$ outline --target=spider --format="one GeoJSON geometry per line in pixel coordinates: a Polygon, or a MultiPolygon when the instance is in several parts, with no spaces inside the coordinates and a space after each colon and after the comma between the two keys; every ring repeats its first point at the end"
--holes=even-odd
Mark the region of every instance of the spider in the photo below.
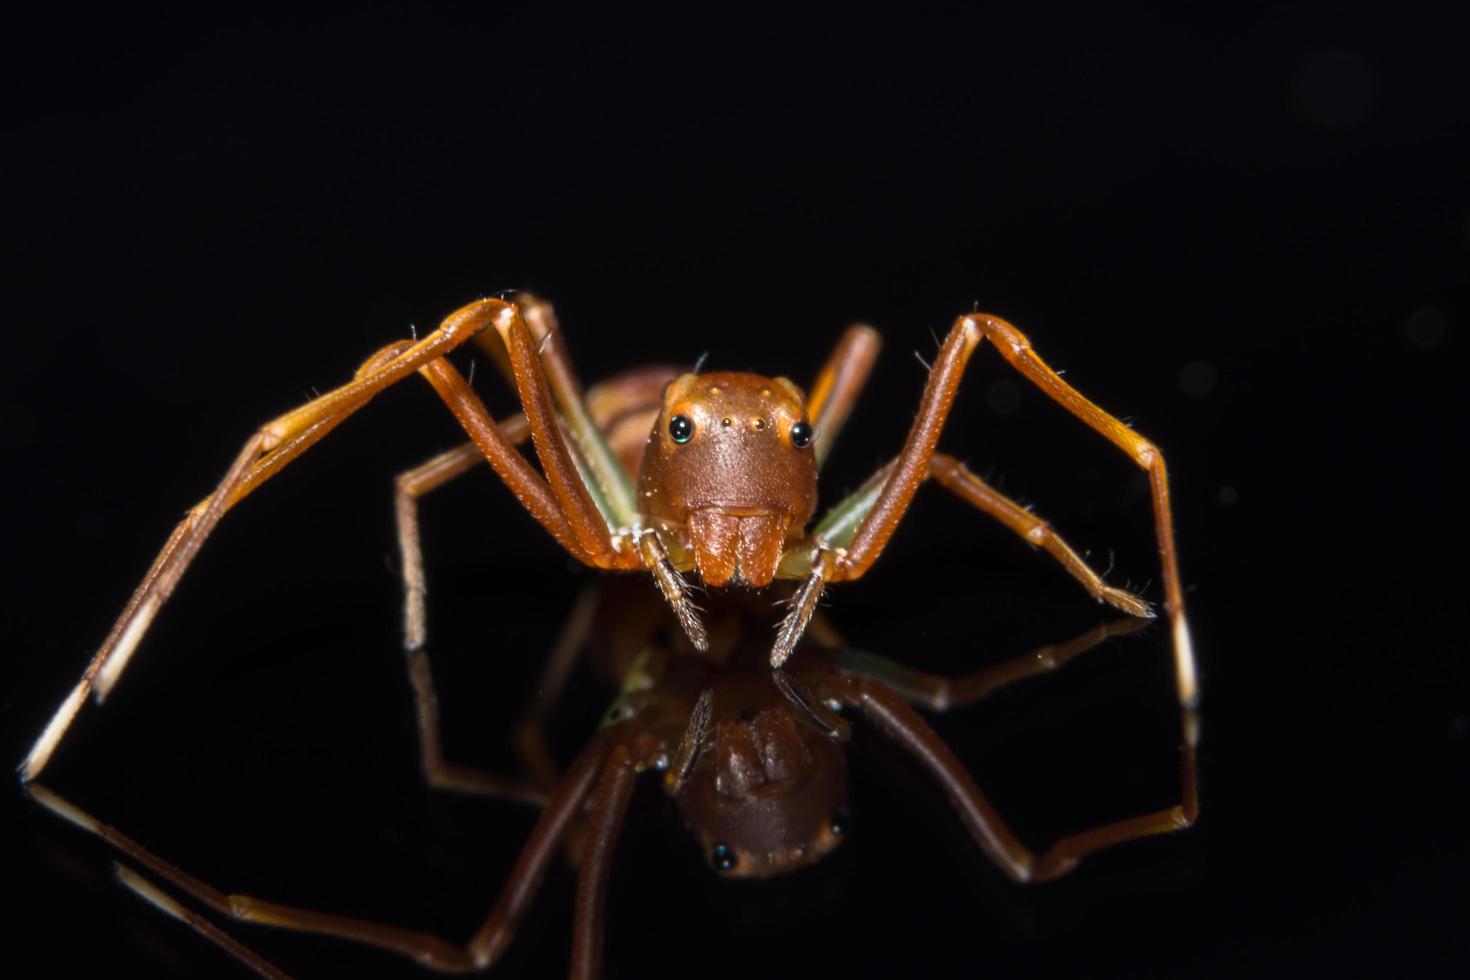
{"type": "MultiPolygon", "coordinates": [[[[476,301],[453,313],[429,336],[386,346],[365,362],[350,383],[258,428],[219,483],[176,527],[104,642],[20,766],[21,783],[44,805],[109,842],[182,891],[228,915],[385,946],[450,973],[489,967],[502,951],[554,851],[585,807],[588,824],[568,838],[582,858],[571,975],[590,978],[599,968],[609,857],[637,772],[659,770],[717,871],[761,876],[800,866],[830,850],[840,833],[843,708],[857,709],[907,748],[941,782],[983,850],[1017,881],[1053,877],[1101,846],[1190,825],[1197,815],[1193,757],[1198,692],[1179,579],[1164,461],[1156,447],[1076,392],[1034,354],[1026,338],[1002,318],[976,313],[957,318],[932,365],[915,421],[900,453],[807,531],[816,507],[816,478],[877,357],[879,337],[864,325],[848,328],[807,395],[788,379],[732,372],[678,374],[659,368],[630,372],[583,393],[548,303],[524,294],[476,301]],[[88,694],[106,698],[161,607],[224,514],[381,391],[416,372],[429,381],[471,440],[398,477],[395,507],[403,563],[405,635],[425,776],[433,786],[497,795],[516,792],[512,783],[443,759],[427,653],[424,568],[418,530],[417,498],[487,461],[530,514],[575,558],[596,569],[650,572],[682,639],[616,669],[624,690],[604,726],[558,782],[540,753],[546,808],[490,918],[463,948],[424,934],[227,895],[178,870],[36,782],[88,694]],[[970,356],[986,337],[1024,377],[1127,453],[1149,476],[1185,739],[1182,802],[1170,809],[1067,837],[1038,857],[1015,840],[948,749],[905,702],[904,695],[939,708],[972,699],[1000,683],[998,673],[952,683],[854,652],[816,612],[826,585],[862,577],[883,551],[921,484],[931,479],[1051,555],[1098,601],[1143,620],[1153,615],[1143,598],[1107,584],[1044,522],[935,448],[970,356]],[[523,413],[497,423],[446,355],[468,341],[490,353],[515,386],[523,413]],[[789,579],[788,612],[765,643],[734,586],[760,589],[789,579]],[[690,573],[712,591],[707,615],[691,599],[690,573]],[[542,469],[538,473],[516,447],[529,439],[542,469]]],[[[124,881],[267,975],[275,969],[131,870],[119,867],[124,881]]],[[[636,633],[634,603],[624,603],[610,635],[636,633]]],[[[1069,656],[1102,638],[1106,631],[1056,649],[1069,656]]],[[[1039,669],[1067,659],[1054,653],[1039,669]]]]}

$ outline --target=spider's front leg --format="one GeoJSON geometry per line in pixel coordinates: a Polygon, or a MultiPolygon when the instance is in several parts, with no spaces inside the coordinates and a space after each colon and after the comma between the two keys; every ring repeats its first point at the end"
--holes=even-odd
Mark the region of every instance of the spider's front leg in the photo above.
{"type": "Polygon", "coordinates": [[[641,561],[633,548],[618,549],[619,537],[609,529],[579,472],[573,453],[560,429],[530,333],[516,305],[487,298],[456,311],[422,341],[391,344],[364,363],[350,383],[261,426],[246,443],[213,493],[194,507],[173,532],[84,674],[47,724],[19,769],[22,783],[28,783],[41,773],[89,693],[103,700],[120,675],[157,614],[225,512],[272,477],[384,389],[417,372],[423,374],[458,419],[477,448],[532,516],[576,559],[601,568],[637,568],[641,561]],[[543,478],[506,438],[474,392],[444,356],[493,325],[509,354],[531,437],[547,475],[543,478]]]}
{"type": "MultiPolygon", "coordinates": [[[[861,578],[885,548],[921,484],[930,476],[1052,554],[1099,599],[1136,615],[1147,615],[1147,605],[1128,593],[1105,586],[1048,527],[934,450],[954,401],[966,363],[984,338],[990,338],[1007,361],[1054,400],[1125,451],[1149,475],[1164,584],[1164,608],[1171,621],[1179,700],[1188,713],[1199,702],[1192,643],[1184,613],[1164,461],[1158,448],[1075,391],[1033,353],[1029,341],[1007,321],[983,313],[958,317],[941,347],[925,387],[918,414],[898,458],[829,514],[782,571],[790,577],[807,576],[797,594],[798,601],[779,635],[772,659],[778,665],[795,645],[825,582],[861,578]]],[[[1186,714],[1185,737],[1192,743],[1198,735],[1192,713],[1186,714]]]]}
{"type": "Polygon", "coordinates": [[[20,767],[21,782],[29,782],[41,773],[87,696],[95,692],[100,702],[118,680],[151,623],[225,512],[284,468],[380,392],[444,356],[514,308],[500,300],[483,300],[456,311],[422,341],[397,343],[384,348],[362,365],[351,382],[261,426],[246,442],[215,491],[193,508],[174,530],[82,676],[45,727],[20,767]]]}

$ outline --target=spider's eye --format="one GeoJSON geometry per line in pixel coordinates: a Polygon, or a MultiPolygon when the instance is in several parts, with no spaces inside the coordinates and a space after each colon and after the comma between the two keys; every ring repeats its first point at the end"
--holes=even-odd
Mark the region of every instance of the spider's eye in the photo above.
{"type": "Polygon", "coordinates": [[[733,850],[725,844],[717,843],[713,848],[710,856],[712,865],[719,871],[730,871],[736,866],[738,860],[733,850]]]}
{"type": "Polygon", "coordinates": [[[809,423],[802,421],[793,425],[790,431],[790,438],[793,445],[797,448],[805,448],[811,443],[813,435],[812,428],[809,423]]]}
{"type": "Polygon", "coordinates": [[[676,415],[670,420],[669,427],[670,434],[674,441],[679,444],[687,443],[692,438],[695,429],[694,422],[683,415],[676,415]]]}
{"type": "Polygon", "coordinates": [[[845,806],[839,806],[834,811],[830,820],[829,827],[832,834],[836,836],[842,836],[850,829],[852,820],[850,812],[845,806]]]}

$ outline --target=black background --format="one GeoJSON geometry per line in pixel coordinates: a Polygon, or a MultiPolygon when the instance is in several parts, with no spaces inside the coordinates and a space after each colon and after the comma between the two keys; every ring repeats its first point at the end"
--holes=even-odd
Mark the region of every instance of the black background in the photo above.
{"type": "MultiPolygon", "coordinates": [[[[606,975],[1137,975],[1356,974],[1463,975],[1468,676],[1450,628],[1461,622],[1450,457],[1463,446],[1458,397],[1470,239],[1463,37],[1435,22],[1285,5],[1209,18],[891,12],[807,22],[740,9],[649,17],[499,10],[424,15],[399,8],[275,20],[252,14],[11,23],[3,46],[7,381],[1,394],[8,519],[4,747],[17,761],[76,676],[181,510],[205,494],[256,424],[345,379],[365,355],[477,296],[527,286],[555,300],[578,367],[590,379],[650,360],[787,374],[805,384],[846,322],[863,318],[885,332],[885,358],[824,479],[829,503],[898,449],[937,336],[974,304],[1014,320],[1073,384],[1163,446],[1172,470],[1180,550],[1204,678],[1203,821],[1188,833],[1116,848],[1048,887],[1016,888],[986,864],[925,780],[863,728],[851,750],[856,833],[827,863],[783,881],[731,885],[710,874],[651,786],[634,807],[612,887],[606,975]]],[[[45,781],[219,887],[464,938],[482,918],[534,817],[525,807],[425,794],[418,778],[400,659],[390,477],[458,439],[425,385],[395,388],[224,522],[104,710],[87,706],[45,781]]],[[[1164,631],[1155,629],[937,724],[1028,843],[1174,802],[1177,725],[1164,631]]],[[[487,471],[425,502],[433,635],[451,757],[508,770],[508,729],[581,578],[487,471]]],[[[938,491],[929,489],[871,576],[831,593],[831,615],[863,646],[954,673],[1084,630],[1099,612],[1047,561],[938,491]]],[[[981,349],[942,444],[1037,508],[1118,581],[1158,591],[1143,474],[981,349]]],[[[111,882],[106,847],[11,796],[9,955],[58,972],[242,975],[224,956],[111,882]]],[[[387,954],[240,926],[236,935],[300,976],[420,974],[387,954]]],[[[573,877],[558,867],[497,976],[556,975],[565,968],[573,877]]],[[[607,691],[580,675],[552,732],[568,755],[596,718],[607,691]]],[[[514,405],[487,370],[477,383],[498,413],[514,405]]]]}

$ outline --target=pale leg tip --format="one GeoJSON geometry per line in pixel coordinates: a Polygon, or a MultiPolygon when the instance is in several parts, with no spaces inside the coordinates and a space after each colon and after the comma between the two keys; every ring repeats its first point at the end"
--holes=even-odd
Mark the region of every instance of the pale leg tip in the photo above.
{"type": "Polygon", "coordinates": [[[37,777],[45,767],[64,733],[76,715],[89,690],[88,682],[85,678],[76,685],[50,720],[21,765],[19,771],[22,784],[28,783],[37,777]]]}
{"type": "Polygon", "coordinates": [[[1184,616],[1180,614],[1174,618],[1173,636],[1175,652],[1177,677],[1180,703],[1187,709],[1192,709],[1198,706],[1200,696],[1197,677],[1195,656],[1191,636],[1184,616]]]}
{"type": "Polygon", "coordinates": [[[33,800],[68,822],[91,833],[99,833],[99,827],[96,820],[87,813],[38,783],[29,783],[26,788],[27,795],[33,800]]]}

